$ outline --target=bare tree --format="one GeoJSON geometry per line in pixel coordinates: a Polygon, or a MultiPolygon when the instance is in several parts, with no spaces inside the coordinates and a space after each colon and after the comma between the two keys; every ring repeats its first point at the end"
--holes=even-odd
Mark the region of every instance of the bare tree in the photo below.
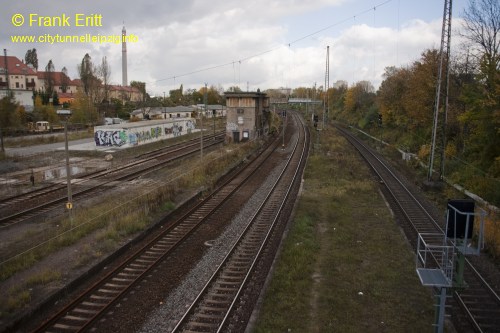
{"type": "Polygon", "coordinates": [[[109,102],[109,86],[111,71],[111,69],[107,61],[107,59],[105,55],[102,59],[101,65],[98,68],[97,73],[103,85],[103,98],[104,100],[109,102]]]}
{"type": "Polygon", "coordinates": [[[485,73],[489,87],[496,74],[499,69],[500,61],[499,53],[500,37],[500,2],[497,0],[470,0],[468,8],[463,12],[464,26],[464,31],[463,35],[471,44],[471,50],[473,55],[477,57],[477,62],[485,73]]]}

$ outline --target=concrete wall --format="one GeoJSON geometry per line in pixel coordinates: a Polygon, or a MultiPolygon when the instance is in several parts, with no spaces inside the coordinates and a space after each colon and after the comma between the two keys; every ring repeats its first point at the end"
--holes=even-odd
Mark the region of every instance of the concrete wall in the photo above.
{"type": "Polygon", "coordinates": [[[94,140],[97,147],[109,146],[125,148],[143,144],[146,144],[191,133],[195,128],[195,119],[183,119],[179,120],[157,120],[118,124],[98,126],[94,128],[94,140]]]}

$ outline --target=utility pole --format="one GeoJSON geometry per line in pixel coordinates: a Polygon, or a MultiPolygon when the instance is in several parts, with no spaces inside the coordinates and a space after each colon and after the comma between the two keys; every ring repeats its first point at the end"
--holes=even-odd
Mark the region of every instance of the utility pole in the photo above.
{"type": "Polygon", "coordinates": [[[329,79],[329,46],[327,46],[326,62],[325,79],[325,92],[324,101],[323,120],[323,130],[325,127],[325,120],[326,114],[328,111],[328,99],[329,79]]]}
{"type": "Polygon", "coordinates": [[[446,136],[445,128],[446,128],[448,103],[449,81],[449,61],[450,51],[451,31],[452,9],[452,0],[445,0],[444,7],[442,29],[440,52],[440,59],[435,98],[433,127],[430,158],[428,173],[428,181],[432,180],[433,167],[434,163],[434,157],[438,133],[440,108],[440,101],[442,96],[444,103],[442,114],[441,131],[438,135],[441,135],[440,160],[440,164],[439,179],[442,180],[444,176],[444,171],[446,136]],[[445,76],[444,83],[444,88],[441,87],[443,72],[445,76]]]}
{"type": "MultiPolygon", "coordinates": [[[[11,97],[10,90],[9,77],[8,68],[7,49],[4,49],[4,63],[6,79],[7,89],[7,98],[9,98],[11,97]]],[[[0,146],[1,152],[5,152],[4,142],[3,138],[2,125],[4,124],[0,124],[0,146]]]]}
{"type": "Polygon", "coordinates": [[[207,83],[205,83],[204,102],[204,111],[200,118],[201,122],[201,135],[200,146],[201,158],[203,161],[203,117],[207,110],[207,83]]]}
{"type": "Polygon", "coordinates": [[[72,197],[71,176],[71,172],[69,160],[68,138],[68,118],[67,118],[64,123],[65,140],[65,144],[66,166],[66,172],[67,190],[68,200],[66,204],[66,207],[69,213],[69,216],[71,227],[73,223],[72,209],[73,209],[72,197]]]}

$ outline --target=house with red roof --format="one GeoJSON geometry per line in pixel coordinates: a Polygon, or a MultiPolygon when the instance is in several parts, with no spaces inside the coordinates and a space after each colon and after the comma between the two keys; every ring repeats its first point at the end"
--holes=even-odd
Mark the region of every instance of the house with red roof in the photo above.
{"type": "Polygon", "coordinates": [[[0,97],[6,96],[8,91],[11,91],[14,95],[14,97],[21,105],[32,106],[33,102],[32,96],[33,96],[32,90],[36,88],[38,81],[36,70],[30,66],[25,64],[15,56],[0,56],[0,97]]]}
{"type": "MultiPolygon", "coordinates": [[[[0,98],[7,95],[9,90],[13,93],[15,98],[18,103],[24,106],[30,111],[33,107],[33,91],[41,91],[46,90],[51,81],[53,91],[57,92],[60,104],[67,103],[71,103],[76,97],[76,93],[83,85],[80,79],[71,79],[63,72],[55,72],[38,71],[30,65],[26,65],[23,61],[14,56],[0,56],[0,98]]],[[[110,85],[108,98],[120,100],[122,103],[129,102],[138,102],[143,100],[142,92],[135,87],[116,85],[110,85]]]]}

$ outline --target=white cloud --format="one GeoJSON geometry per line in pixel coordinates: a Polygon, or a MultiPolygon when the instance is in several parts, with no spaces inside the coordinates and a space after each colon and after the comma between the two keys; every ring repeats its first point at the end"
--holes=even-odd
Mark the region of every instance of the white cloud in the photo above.
{"type": "MultiPolygon", "coordinates": [[[[128,79],[147,82],[148,91],[153,94],[161,94],[184,84],[185,88],[200,88],[205,82],[226,88],[237,83],[245,90],[248,82],[251,89],[285,86],[324,85],[326,46],[330,44],[330,84],[338,80],[345,80],[351,83],[362,80],[369,80],[377,87],[386,66],[399,66],[418,59],[425,49],[440,46],[441,20],[427,22],[420,18],[401,23],[400,29],[388,26],[374,26],[354,21],[352,25],[343,24],[341,28],[328,29],[309,38],[307,42],[288,45],[291,41],[310,34],[311,30],[301,31],[302,35],[288,36],[294,18],[306,13],[314,13],[347,6],[357,1],[351,0],[258,0],[241,2],[190,0],[174,0],[159,3],[151,0],[126,3],[117,0],[103,1],[92,0],[68,3],[64,9],[64,3],[51,0],[31,1],[30,12],[53,15],[61,13],[99,13],[103,15],[103,27],[84,29],[41,29],[14,28],[9,24],[11,15],[18,12],[27,13],[26,7],[10,3],[0,17],[0,42],[7,47],[9,53],[22,59],[27,49],[37,47],[41,70],[51,58],[59,71],[65,65],[73,79],[77,77],[76,69],[85,54],[89,53],[96,64],[100,63],[102,57],[106,56],[112,71],[111,80],[115,83],[121,83],[121,44],[61,44],[57,45],[37,44],[12,44],[9,39],[10,34],[32,33],[71,33],[120,34],[123,20],[129,33],[139,36],[139,42],[127,44],[128,68],[128,79]],[[218,68],[198,72],[211,67],[218,68]]],[[[319,21],[310,26],[321,27],[332,26],[332,21],[325,22],[319,21]]],[[[340,21],[346,17],[337,17],[333,21],[340,21]]]]}

